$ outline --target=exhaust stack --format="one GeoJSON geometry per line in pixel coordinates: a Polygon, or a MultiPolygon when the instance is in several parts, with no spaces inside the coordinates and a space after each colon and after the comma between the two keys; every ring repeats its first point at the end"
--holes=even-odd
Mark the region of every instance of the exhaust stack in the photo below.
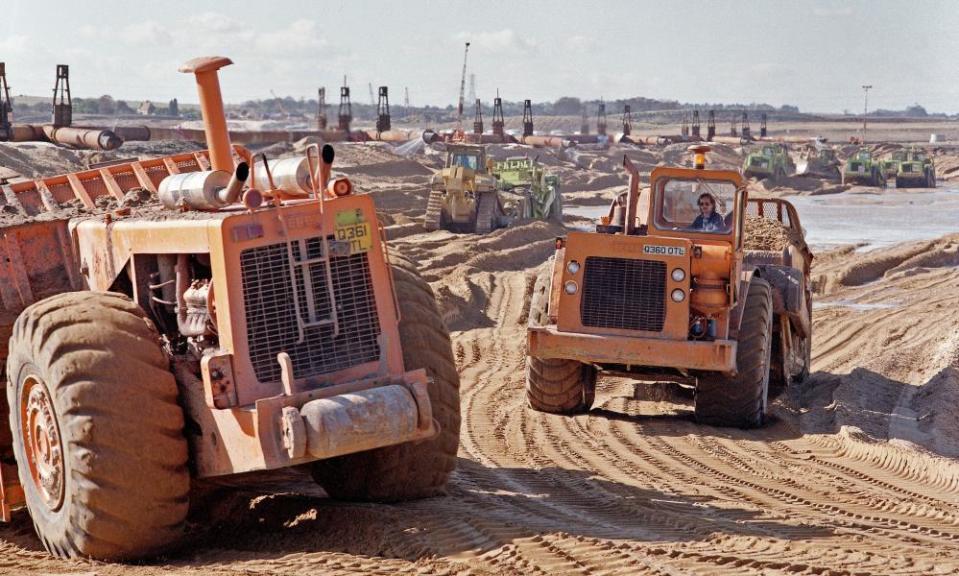
{"type": "Polygon", "coordinates": [[[179,68],[180,72],[195,74],[203,119],[205,134],[213,170],[223,171],[229,173],[234,173],[234,163],[231,143],[227,125],[217,71],[221,68],[233,62],[227,57],[200,57],[188,61],[179,68]]]}

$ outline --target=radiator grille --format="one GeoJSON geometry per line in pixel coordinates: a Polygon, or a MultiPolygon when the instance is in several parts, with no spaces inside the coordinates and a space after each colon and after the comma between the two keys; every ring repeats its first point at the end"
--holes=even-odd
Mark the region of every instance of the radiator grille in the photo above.
{"type": "Polygon", "coordinates": [[[663,331],[665,316],[666,263],[661,261],[599,257],[587,257],[585,267],[583,292],[581,300],[581,321],[584,326],[658,332],[663,331]]]}
{"type": "MultiPolygon", "coordinates": [[[[250,357],[258,380],[265,382],[279,381],[281,373],[276,357],[279,352],[286,351],[292,359],[294,378],[304,378],[333,372],[380,359],[379,337],[380,331],[368,261],[366,253],[331,258],[330,262],[339,324],[339,334],[334,338],[332,325],[306,328],[304,341],[297,345],[298,333],[294,302],[294,286],[290,276],[287,247],[285,243],[243,250],[240,259],[250,357]]],[[[308,303],[312,299],[316,312],[315,319],[331,318],[331,307],[324,264],[318,262],[296,267],[296,297],[299,303],[301,318],[308,322],[308,303]],[[308,278],[304,283],[304,267],[308,278]]],[[[302,243],[293,241],[293,262],[322,257],[322,243],[320,238],[312,238],[302,243]]]]}

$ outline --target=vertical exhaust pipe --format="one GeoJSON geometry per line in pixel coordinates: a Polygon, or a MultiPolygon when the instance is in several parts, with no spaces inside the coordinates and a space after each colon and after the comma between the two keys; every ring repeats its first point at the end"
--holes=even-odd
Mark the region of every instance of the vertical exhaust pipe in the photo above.
{"type": "Polygon", "coordinates": [[[227,126],[217,71],[221,68],[233,62],[227,57],[200,57],[188,61],[179,68],[179,72],[195,74],[196,79],[207,144],[209,149],[212,168],[230,173],[234,173],[234,163],[231,143],[227,126]]]}
{"type": "Polygon", "coordinates": [[[326,143],[322,148],[321,153],[321,162],[319,168],[319,180],[321,195],[327,189],[331,175],[333,159],[335,155],[333,147],[326,143]]]}

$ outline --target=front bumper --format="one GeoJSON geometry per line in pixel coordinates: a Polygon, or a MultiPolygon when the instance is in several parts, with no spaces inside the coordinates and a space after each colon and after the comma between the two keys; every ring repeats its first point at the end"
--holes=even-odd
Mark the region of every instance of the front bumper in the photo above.
{"type": "Polygon", "coordinates": [[[207,477],[281,468],[392,445],[429,439],[438,433],[439,425],[434,418],[427,388],[431,383],[424,370],[420,369],[392,376],[377,376],[291,394],[282,394],[257,400],[254,405],[213,410],[194,394],[187,397],[188,411],[199,426],[201,434],[190,437],[197,477],[207,477]]]}
{"type": "Polygon", "coordinates": [[[683,341],[559,332],[554,325],[528,328],[528,355],[542,358],[560,358],[576,360],[587,363],[610,364],[621,364],[652,367],[672,367],[693,370],[732,372],[736,370],[737,341],[731,340],[695,341],[683,341]]]}

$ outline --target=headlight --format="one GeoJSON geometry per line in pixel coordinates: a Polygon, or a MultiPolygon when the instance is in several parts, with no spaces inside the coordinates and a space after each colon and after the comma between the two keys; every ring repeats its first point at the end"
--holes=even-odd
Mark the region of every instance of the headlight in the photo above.
{"type": "Polygon", "coordinates": [[[686,295],[685,291],[681,289],[674,289],[671,293],[671,298],[673,301],[678,303],[683,301],[685,299],[686,295]]]}
{"type": "Polygon", "coordinates": [[[572,281],[567,281],[564,285],[564,289],[567,294],[572,295],[576,293],[578,289],[578,287],[576,283],[572,281]]]}
{"type": "Polygon", "coordinates": [[[577,261],[573,260],[567,264],[567,269],[570,274],[576,274],[581,268],[580,264],[577,261]]]}
{"type": "Polygon", "coordinates": [[[672,271],[671,276],[672,280],[676,282],[682,282],[686,277],[686,271],[680,268],[677,268],[672,271]]]}

